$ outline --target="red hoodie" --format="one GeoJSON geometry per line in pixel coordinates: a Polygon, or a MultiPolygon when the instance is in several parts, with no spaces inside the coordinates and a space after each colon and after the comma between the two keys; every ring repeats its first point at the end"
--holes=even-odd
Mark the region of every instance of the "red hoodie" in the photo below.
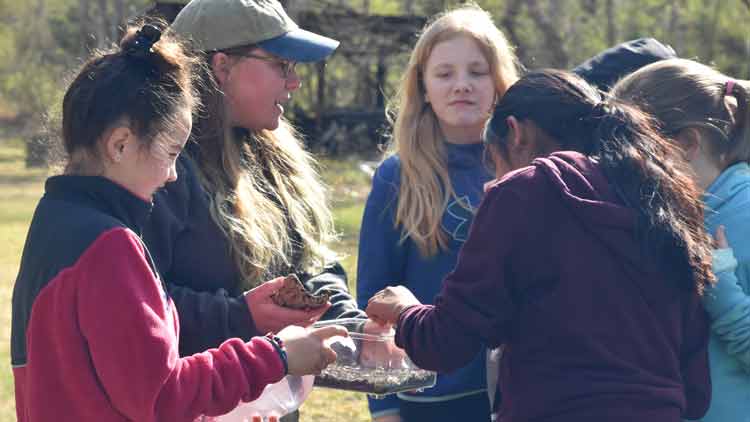
{"type": "Polygon", "coordinates": [[[707,356],[708,322],[697,294],[666,282],[663,268],[657,268],[642,252],[635,234],[636,214],[616,197],[598,166],[580,153],[564,152],[534,161],[531,166],[514,172],[492,186],[484,198],[453,273],[448,275],[434,306],[423,305],[409,308],[398,318],[397,345],[404,347],[417,366],[447,372],[466,363],[485,344],[491,347],[506,345],[499,373],[502,399],[498,421],[613,422],[671,422],[699,418],[705,413],[711,398],[707,356]]]}
{"type": "Polygon", "coordinates": [[[18,422],[77,421],[170,421],[192,421],[201,415],[220,415],[228,412],[241,401],[256,399],[267,384],[279,381],[283,375],[283,363],[271,344],[260,337],[246,343],[238,339],[228,340],[218,348],[183,358],[178,355],[178,318],[176,309],[148,258],[148,252],[135,232],[148,214],[151,206],[106,179],[96,177],[56,176],[47,181],[45,194],[37,208],[30,229],[14,291],[13,304],[12,353],[18,422]]]}

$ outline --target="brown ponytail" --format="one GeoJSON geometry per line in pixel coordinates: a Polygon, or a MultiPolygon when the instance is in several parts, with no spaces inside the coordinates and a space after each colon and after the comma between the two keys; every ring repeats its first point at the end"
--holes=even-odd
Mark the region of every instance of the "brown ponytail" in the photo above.
{"type": "MultiPolygon", "coordinates": [[[[80,150],[95,153],[95,146],[101,134],[125,117],[136,135],[148,145],[152,142],[155,134],[169,130],[179,107],[194,108],[196,101],[192,83],[195,60],[186,54],[181,44],[162,26],[149,24],[139,28],[131,27],[121,41],[119,49],[97,54],[86,62],[66,91],[63,101],[63,142],[66,153],[73,159],[80,150]]],[[[75,167],[75,162],[68,165],[75,167]]]]}
{"type": "Polygon", "coordinates": [[[750,162],[750,141],[748,99],[748,82],[735,80],[710,67],[694,61],[682,59],[672,59],[655,63],[642,68],[617,83],[612,92],[613,95],[636,104],[656,117],[663,133],[672,136],[687,128],[693,128],[701,131],[707,141],[708,151],[721,170],[738,162],[750,162]]]}

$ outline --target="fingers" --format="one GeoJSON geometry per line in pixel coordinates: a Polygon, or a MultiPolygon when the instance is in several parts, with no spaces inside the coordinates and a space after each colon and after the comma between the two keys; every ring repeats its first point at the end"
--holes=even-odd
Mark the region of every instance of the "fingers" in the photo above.
{"type": "Polygon", "coordinates": [[[340,336],[344,337],[348,336],[348,331],[344,326],[333,325],[319,328],[312,330],[312,334],[319,338],[320,340],[324,340],[336,336],[340,336]]]}
{"type": "Polygon", "coordinates": [[[326,366],[330,364],[335,362],[337,358],[337,354],[336,353],[332,348],[328,347],[327,347],[323,350],[323,354],[325,365],[326,366]]]}
{"type": "Polygon", "coordinates": [[[322,307],[317,309],[312,310],[312,315],[308,319],[303,325],[307,327],[315,323],[331,308],[332,304],[329,302],[322,307]]]}
{"type": "Polygon", "coordinates": [[[714,239],[714,244],[715,248],[720,249],[729,248],[728,240],[726,239],[725,226],[721,225],[717,228],[714,239]]]}

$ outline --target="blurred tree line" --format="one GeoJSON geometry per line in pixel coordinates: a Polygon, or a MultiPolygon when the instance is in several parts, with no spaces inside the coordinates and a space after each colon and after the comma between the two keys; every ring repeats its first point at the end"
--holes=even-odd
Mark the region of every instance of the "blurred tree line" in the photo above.
{"type": "MultiPolygon", "coordinates": [[[[381,142],[384,131],[384,106],[393,94],[419,30],[428,16],[461,2],[454,0],[282,0],[290,14],[302,26],[342,40],[342,46],[325,65],[299,66],[304,82],[299,92],[295,94],[291,117],[307,136],[312,148],[334,153],[373,150],[376,143],[381,142]]],[[[521,62],[529,69],[544,67],[569,68],[607,47],[626,40],[650,36],[672,45],[679,55],[711,64],[738,78],[750,79],[750,27],[746,23],[750,14],[750,0],[477,0],[479,4],[489,11],[514,45],[521,62]]],[[[0,0],[0,125],[6,129],[12,128],[29,138],[58,111],[63,87],[90,50],[108,46],[119,37],[123,23],[149,10],[155,2],[143,0],[0,0]]],[[[178,4],[182,0],[165,0],[178,4]]]]}

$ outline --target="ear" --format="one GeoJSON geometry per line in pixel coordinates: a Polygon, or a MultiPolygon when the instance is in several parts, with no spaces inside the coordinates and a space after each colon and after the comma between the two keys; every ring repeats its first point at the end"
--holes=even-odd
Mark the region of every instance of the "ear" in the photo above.
{"type": "Polygon", "coordinates": [[[212,56],[210,66],[211,64],[211,69],[219,85],[224,85],[228,79],[231,68],[231,58],[226,54],[221,52],[217,52],[212,56]]]}
{"type": "Polygon", "coordinates": [[[676,137],[681,148],[682,148],[685,160],[689,162],[696,160],[700,153],[701,147],[700,132],[693,128],[688,128],[679,132],[676,137]]]}
{"type": "Polygon", "coordinates": [[[507,137],[507,144],[510,150],[514,150],[525,149],[528,145],[528,141],[524,135],[524,131],[520,121],[516,117],[512,115],[506,118],[506,123],[509,129],[507,137]]]}
{"type": "Polygon", "coordinates": [[[135,136],[129,127],[125,126],[119,126],[112,129],[105,134],[105,138],[103,142],[105,158],[112,163],[119,163],[131,149],[135,146],[136,142],[135,136]]]}

